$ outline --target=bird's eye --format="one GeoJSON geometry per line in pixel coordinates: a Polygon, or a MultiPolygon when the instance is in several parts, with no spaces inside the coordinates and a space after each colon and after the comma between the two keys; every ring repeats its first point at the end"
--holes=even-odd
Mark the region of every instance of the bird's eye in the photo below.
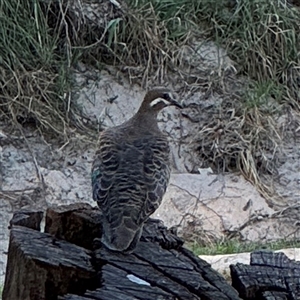
{"type": "Polygon", "coordinates": [[[172,100],[172,98],[170,94],[171,93],[164,93],[163,96],[164,99],[168,100],[172,100]]]}

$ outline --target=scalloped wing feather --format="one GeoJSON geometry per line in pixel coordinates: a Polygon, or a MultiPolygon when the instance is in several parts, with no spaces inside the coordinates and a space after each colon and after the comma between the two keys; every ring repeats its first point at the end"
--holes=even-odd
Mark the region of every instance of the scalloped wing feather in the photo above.
{"type": "Polygon", "coordinates": [[[128,141],[121,133],[113,130],[107,130],[100,135],[98,149],[96,153],[92,168],[92,175],[93,197],[99,207],[103,212],[105,218],[104,225],[104,242],[109,248],[117,250],[122,250],[135,247],[131,243],[136,243],[139,239],[143,224],[158,207],[166,190],[170,176],[169,161],[169,146],[165,137],[151,135],[140,138],[133,139],[128,141]],[[123,235],[121,242],[120,235],[123,235]]]}

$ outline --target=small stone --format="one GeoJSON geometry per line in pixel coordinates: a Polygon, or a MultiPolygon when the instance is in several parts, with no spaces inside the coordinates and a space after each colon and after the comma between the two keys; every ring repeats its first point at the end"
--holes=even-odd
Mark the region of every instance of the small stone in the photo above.
{"type": "Polygon", "coordinates": [[[76,195],[79,199],[83,199],[84,197],[84,195],[82,191],[78,191],[77,193],[76,191],[76,195]]]}

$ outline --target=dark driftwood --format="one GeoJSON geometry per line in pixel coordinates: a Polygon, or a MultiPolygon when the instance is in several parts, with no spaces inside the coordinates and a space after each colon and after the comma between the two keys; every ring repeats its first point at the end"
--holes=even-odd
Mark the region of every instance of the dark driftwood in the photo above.
{"type": "Polygon", "coordinates": [[[92,250],[93,246],[93,239],[101,237],[101,214],[98,208],[93,208],[89,205],[85,203],[77,203],[70,205],[64,205],[47,209],[46,217],[45,232],[49,233],[59,239],[65,240],[73,244],[92,250]]]}
{"type": "Polygon", "coordinates": [[[10,221],[10,226],[9,228],[16,225],[30,228],[40,231],[40,226],[43,216],[43,211],[23,210],[17,211],[19,212],[14,213],[13,217],[10,221]]]}
{"type": "Polygon", "coordinates": [[[250,266],[238,263],[237,265],[231,265],[232,285],[238,290],[241,297],[246,300],[251,299],[272,300],[278,299],[293,300],[300,299],[300,262],[291,261],[284,253],[274,253],[270,251],[256,251],[251,254],[250,266]]]}
{"type": "Polygon", "coordinates": [[[43,233],[24,227],[14,226],[11,230],[8,257],[8,262],[3,295],[3,300],[32,300],[57,299],[58,294],[64,295],[72,290],[75,293],[82,293],[88,288],[96,288],[96,278],[97,274],[91,263],[91,253],[90,251],[64,241],[55,239],[51,235],[43,233]]]}
{"type": "Polygon", "coordinates": [[[212,269],[209,264],[193,255],[190,251],[182,247],[182,240],[173,232],[166,229],[160,220],[151,220],[146,224],[141,240],[133,253],[129,255],[112,252],[102,247],[92,250],[95,245],[92,240],[101,236],[101,213],[88,205],[79,204],[75,205],[49,209],[46,218],[46,230],[52,234],[42,233],[25,227],[13,226],[11,231],[6,279],[4,289],[3,300],[68,299],[100,299],[104,300],[119,299],[185,299],[240,299],[234,289],[228,285],[222,276],[212,269]]]}

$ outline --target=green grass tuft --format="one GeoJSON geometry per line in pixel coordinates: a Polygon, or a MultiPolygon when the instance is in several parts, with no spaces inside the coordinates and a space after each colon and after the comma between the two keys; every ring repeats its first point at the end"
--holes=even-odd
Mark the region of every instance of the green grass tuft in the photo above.
{"type": "MultiPolygon", "coordinates": [[[[239,66],[239,73],[245,75],[254,80],[259,84],[265,85],[271,82],[279,92],[278,100],[285,101],[299,109],[299,97],[300,57],[299,53],[300,43],[300,11],[296,8],[280,1],[266,0],[249,1],[245,0],[238,1],[232,0],[215,1],[205,0],[194,0],[190,1],[184,0],[173,1],[169,0],[162,1],[154,0],[149,1],[141,0],[131,0],[127,3],[134,13],[138,26],[131,27],[131,16],[126,23],[127,29],[132,32],[129,37],[126,32],[127,39],[120,33],[119,38],[128,45],[130,40],[133,44],[136,37],[143,38],[143,31],[148,29],[152,39],[160,45],[157,49],[161,49],[170,54],[171,42],[175,42],[179,48],[182,42],[188,40],[191,35],[213,40],[220,45],[227,49],[229,55],[239,66]]],[[[146,36],[138,46],[140,51],[144,50],[149,51],[146,36]]],[[[135,52],[131,52],[134,56],[135,52]]]]}
{"type": "Polygon", "coordinates": [[[240,67],[240,73],[245,75],[263,85],[272,82],[280,92],[280,97],[276,98],[288,103],[299,109],[299,92],[300,60],[299,52],[300,46],[300,12],[297,8],[280,1],[265,0],[253,1],[242,0],[240,1],[219,1],[215,3],[211,1],[201,1],[202,7],[198,14],[199,18],[204,18],[211,29],[210,35],[227,49],[228,53],[232,58],[240,67]]]}
{"type": "Polygon", "coordinates": [[[30,123],[39,128],[41,132],[45,131],[55,133],[55,135],[66,137],[68,135],[70,122],[76,111],[71,102],[70,97],[71,84],[70,67],[71,57],[58,49],[59,35],[49,28],[47,19],[49,7],[37,0],[31,1],[5,0],[0,3],[0,13],[1,25],[0,32],[1,54],[0,63],[1,67],[0,78],[1,93],[0,98],[0,115],[22,125],[30,123]]]}
{"type": "Polygon", "coordinates": [[[209,246],[202,246],[196,243],[187,243],[186,246],[189,249],[194,252],[195,255],[206,255],[231,254],[236,253],[251,252],[255,250],[259,250],[261,249],[274,251],[286,248],[300,248],[300,241],[295,241],[279,240],[275,242],[260,243],[258,242],[247,242],[247,243],[236,240],[229,240],[227,241],[220,241],[209,246]]]}

